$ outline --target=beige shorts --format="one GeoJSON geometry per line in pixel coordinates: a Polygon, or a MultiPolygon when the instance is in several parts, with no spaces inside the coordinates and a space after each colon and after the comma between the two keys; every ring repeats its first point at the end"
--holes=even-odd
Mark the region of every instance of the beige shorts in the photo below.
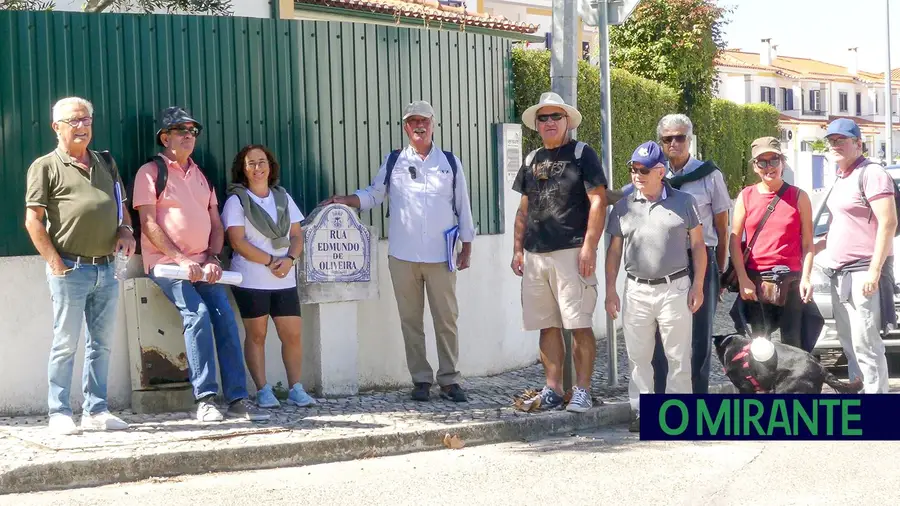
{"type": "Polygon", "coordinates": [[[526,331],[538,330],[548,328],[563,328],[568,329],[591,328],[593,324],[593,316],[598,297],[596,273],[585,279],[580,275],[578,267],[578,254],[581,248],[571,248],[547,253],[530,253],[526,251],[524,257],[524,272],[522,280],[522,292],[523,324],[526,331]]]}

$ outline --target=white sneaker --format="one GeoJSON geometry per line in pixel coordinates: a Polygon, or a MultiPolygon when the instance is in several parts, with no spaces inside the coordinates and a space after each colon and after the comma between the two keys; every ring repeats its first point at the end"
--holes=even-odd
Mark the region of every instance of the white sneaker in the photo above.
{"type": "Polygon", "coordinates": [[[124,430],[129,428],[129,424],[107,411],[104,411],[93,415],[86,413],[82,413],[81,426],[83,430],[94,430],[98,431],[115,430],[124,430]]]}
{"type": "Polygon", "coordinates": [[[50,415],[48,424],[50,430],[58,434],[67,435],[77,434],[81,431],[76,425],[71,416],[61,413],[55,413],[50,415]]]}
{"type": "Polygon", "coordinates": [[[224,416],[217,406],[213,403],[211,399],[200,400],[197,405],[197,409],[196,416],[198,421],[203,422],[216,422],[224,420],[224,416]]]}
{"type": "Polygon", "coordinates": [[[577,386],[573,388],[573,394],[571,399],[566,408],[566,410],[570,412],[583,413],[592,407],[593,403],[590,394],[586,389],[577,386]]]}

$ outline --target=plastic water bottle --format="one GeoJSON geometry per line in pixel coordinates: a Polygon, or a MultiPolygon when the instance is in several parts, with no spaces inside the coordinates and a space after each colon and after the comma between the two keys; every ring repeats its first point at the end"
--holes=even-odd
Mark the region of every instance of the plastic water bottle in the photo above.
{"type": "Polygon", "coordinates": [[[121,280],[126,279],[127,263],[128,265],[129,256],[125,254],[124,250],[120,249],[116,254],[115,261],[115,278],[121,280]]]}

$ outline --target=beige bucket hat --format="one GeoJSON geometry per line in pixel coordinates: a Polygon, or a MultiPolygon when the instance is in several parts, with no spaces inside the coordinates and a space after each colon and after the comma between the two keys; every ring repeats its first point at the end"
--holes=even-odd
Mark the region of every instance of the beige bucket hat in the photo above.
{"type": "Polygon", "coordinates": [[[566,104],[557,93],[550,92],[546,92],[542,94],[538,103],[526,109],[522,115],[522,121],[525,126],[533,130],[537,130],[536,121],[537,111],[544,107],[548,107],[552,106],[561,108],[565,110],[569,118],[568,125],[568,129],[574,129],[578,127],[582,120],[582,115],[576,108],[566,104]]]}

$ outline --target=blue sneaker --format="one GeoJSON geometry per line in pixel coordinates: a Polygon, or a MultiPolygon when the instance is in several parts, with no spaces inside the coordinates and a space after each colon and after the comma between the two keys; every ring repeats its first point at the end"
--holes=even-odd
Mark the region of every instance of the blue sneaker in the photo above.
{"type": "Polygon", "coordinates": [[[564,401],[564,398],[558,394],[551,388],[549,386],[545,386],[539,394],[541,401],[540,410],[548,410],[559,409],[562,405],[564,401]]]}
{"type": "Polygon", "coordinates": [[[280,408],[280,403],[275,396],[271,385],[266,384],[262,389],[258,390],[256,397],[256,402],[259,408],[280,408]]]}
{"type": "Polygon", "coordinates": [[[287,401],[288,404],[300,407],[307,407],[315,405],[316,401],[306,392],[301,383],[296,383],[291,389],[287,401]]]}

